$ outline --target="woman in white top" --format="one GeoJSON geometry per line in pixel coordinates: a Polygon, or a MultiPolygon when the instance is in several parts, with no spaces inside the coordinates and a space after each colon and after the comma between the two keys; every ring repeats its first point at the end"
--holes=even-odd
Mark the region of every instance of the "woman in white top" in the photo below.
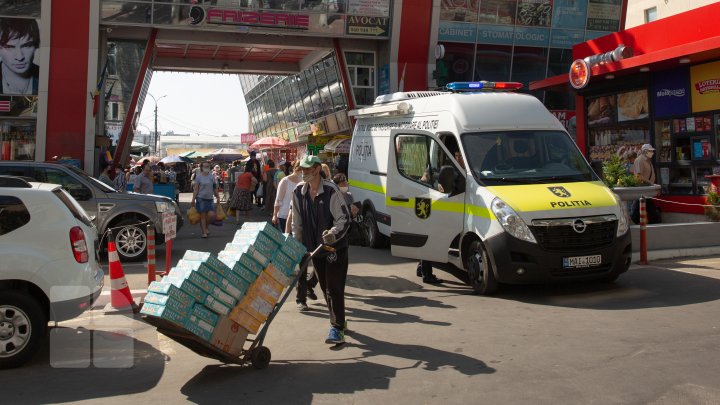
{"type": "Polygon", "coordinates": [[[301,171],[298,160],[293,163],[293,172],[291,175],[283,177],[280,181],[277,187],[277,192],[275,200],[272,222],[275,225],[283,232],[285,232],[287,220],[290,212],[293,191],[297,185],[302,179],[301,171]]]}

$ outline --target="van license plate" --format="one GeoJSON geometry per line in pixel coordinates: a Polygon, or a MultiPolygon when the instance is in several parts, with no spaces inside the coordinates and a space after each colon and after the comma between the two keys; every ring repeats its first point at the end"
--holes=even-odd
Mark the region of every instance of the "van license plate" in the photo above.
{"type": "Polygon", "coordinates": [[[601,255],[592,255],[588,256],[584,256],[570,257],[563,258],[563,268],[582,268],[586,267],[597,266],[601,264],[601,255]]]}

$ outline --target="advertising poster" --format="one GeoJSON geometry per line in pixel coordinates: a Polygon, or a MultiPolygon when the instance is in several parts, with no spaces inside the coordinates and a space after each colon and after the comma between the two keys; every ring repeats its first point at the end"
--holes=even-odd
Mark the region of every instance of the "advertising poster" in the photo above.
{"type": "Polygon", "coordinates": [[[486,24],[498,24],[511,25],[515,24],[515,18],[517,6],[516,0],[483,0],[479,6],[478,22],[486,24]]]}
{"type": "Polygon", "coordinates": [[[617,114],[618,122],[629,121],[647,118],[649,113],[647,91],[643,89],[643,90],[621,93],[617,95],[617,114]]]}
{"type": "Polygon", "coordinates": [[[652,83],[651,87],[655,117],[666,117],[666,116],[687,114],[689,110],[690,93],[687,85],[689,72],[687,68],[668,71],[661,71],[654,74],[652,78],[652,83]]]}
{"type": "Polygon", "coordinates": [[[602,31],[607,31],[614,32],[619,30],[619,24],[622,8],[622,0],[589,0],[587,18],[587,30],[602,31]]]}
{"type": "Polygon", "coordinates": [[[690,67],[690,78],[691,92],[692,112],[698,112],[720,109],[720,62],[714,62],[690,67]]]}
{"type": "Polygon", "coordinates": [[[351,14],[373,16],[382,16],[389,17],[390,0],[348,0],[348,13],[351,14]]]}
{"type": "Polygon", "coordinates": [[[615,95],[605,96],[589,99],[587,108],[588,120],[588,125],[591,126],[602,125],[614,123],[617,121],[616,116],[616,104],[615,95]]]}
{"type": "Polygon", "coordinates": [[[545,27],[551,26],[553,1],[552,0],[518,0],[516,24],[519,25],[545,27]]]}
{"type": "MultiPolygon", "coordinates": [[[[38,21],[34,19],[20,18],[0,18],[0,95],[37,95],[39,82],[38,52],[40,45],[40,35],[38,21]]],[[[0,107],[0,112],[9,112],[3,111],[0,107]]]]}
{"type": "Polygon", "coordinates": [[[473,23],[477,21],[478,9],[479,0],[441,0],[440,19],[442,21],[467,22],[471,22],[473,23]]]}
{"type": "Polygon", "coordinates": [[[554,0],[553,4],[552,27],[557,28],[575,29],[584,30],[585,26],[588,4],[588,0],[554,0]]]}

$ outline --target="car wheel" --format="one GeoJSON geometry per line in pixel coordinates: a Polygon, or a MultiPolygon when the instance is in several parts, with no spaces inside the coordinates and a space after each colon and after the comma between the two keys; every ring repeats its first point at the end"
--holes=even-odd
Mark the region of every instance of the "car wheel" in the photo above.
{"type": "Polygon", "coordinates": [[[114,231],[116,248],[121,261],[137,261],[142,260],[145,256],[147,246],[146,225],[139,225],[136,220],[127,219],[120,222],[113,227],[120,229],[114,231]]]}
{"type": "Polygon", "coordinates": [[[367,232],[367,236],[368,246],[372,248],[379,248],[383,247],[383,235],[380,234],[374,214],[372,210],[367,210],[364,215],[363,218],[367,232]]]}
{"type": "Polygon", "coordinates": [[[498,284],[495,278],[489,258],[485,249],[480,241],[474,241],[470,244],[466,261],[466,267],[468,274],[469,284],[473,289],[476,294],[489,295],[495,292],[498,288],[498,284]]]}
{"type": "Polygon", "coordinates": [[[0,369],[4,369],[18,367],[32,358],[38,351],[40,344],[46,333],[47,323],[47,317],[40,303],[28,294],[9,290],[0,292],[0,369]]]}

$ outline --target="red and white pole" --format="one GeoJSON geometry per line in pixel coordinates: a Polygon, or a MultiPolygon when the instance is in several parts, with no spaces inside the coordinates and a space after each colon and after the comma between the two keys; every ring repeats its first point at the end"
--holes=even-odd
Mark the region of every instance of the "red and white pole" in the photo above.
{"type": "Polygon", "coordinates": [[[646,202],[644,197],[641,197],[639,201],[639,206],[640,212],[639,216],[640,222],[640,259],[639,264],[646,265],[648,264],[647,255],[647,221],[646,202]]]}
{"type": "Polygon", "coordinates": [[[155,231],[154,224],[149,223],[147,227],[147,259],[148,281],[148,286],[151,282],[156,281],[156,262],[155,239],[155,231]]]}

